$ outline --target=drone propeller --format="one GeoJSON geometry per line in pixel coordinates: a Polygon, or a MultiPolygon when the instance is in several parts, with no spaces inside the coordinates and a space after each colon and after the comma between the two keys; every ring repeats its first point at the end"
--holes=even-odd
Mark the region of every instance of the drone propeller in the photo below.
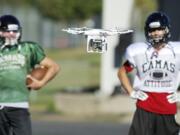
{"type": "Polygon", "coordinates": [[[85,32],[82,30],[77,30],[70,28],[66,29],[63,29],[61,30],[72,34],[83,34],[85,32]]]}
{"type": "Polygon", "coordinates": [[[134,31],[132,30],[118,30],[117,32],[120,34],[124,34],[131,33],[134,31]]]}

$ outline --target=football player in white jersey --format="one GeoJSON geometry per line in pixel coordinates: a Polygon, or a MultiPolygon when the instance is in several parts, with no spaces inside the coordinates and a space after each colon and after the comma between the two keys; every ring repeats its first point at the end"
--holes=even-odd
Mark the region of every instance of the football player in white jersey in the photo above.
{"type": "Polygon", "coordinates": [[[137,43],[132,44],[127,47],[125,55],[125,61],[123,65],[119,68],[118,75],[120,81],[123,86],[130,96],[132,98],[137,99],[136,106],[136,111],[129,131],[129,135],[178,135],[180,127],[176,122],[174,117],[177,112],[177,108],[176,103],[180,101],[180,97],[176,92],[179,84],[179,80],[180,60],[180,42],[169,42],[170,34],[170,24],[169,17],[165,13],[159,12],[154,12],[148,16],[144,26],[145,35],[147,42],[143,42],[137,43]],[[127,74],[133,70],[134,68],[136,71],[134,82],[135,83],[131,84],[127,74]]]}

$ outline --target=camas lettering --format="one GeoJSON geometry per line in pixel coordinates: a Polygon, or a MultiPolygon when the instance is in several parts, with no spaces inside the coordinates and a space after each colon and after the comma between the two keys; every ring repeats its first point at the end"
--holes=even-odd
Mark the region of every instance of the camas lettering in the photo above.
{"type": "Polygon", "coordinates": [[[143,64],[142,67],[143,73],[145,73],[149,71],[149,70],[156,69],[161,69],[169,71],[172,73],[176,72],[175,71],[175,64],[167,61],[159,60],[153,60],[155,61],[150,61],[143,64]]]}

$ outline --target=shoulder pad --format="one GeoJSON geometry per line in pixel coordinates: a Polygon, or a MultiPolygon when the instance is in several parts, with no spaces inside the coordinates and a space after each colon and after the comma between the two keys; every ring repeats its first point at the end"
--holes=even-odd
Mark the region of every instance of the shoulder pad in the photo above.
{"type": "Polygon", "coordinates": [[[35,42],[31,41],[25,41],[18,43],[21,45],[26,45],[24,46],[28,45],[31,46],[35,45],[39,45],[35,42]]]}

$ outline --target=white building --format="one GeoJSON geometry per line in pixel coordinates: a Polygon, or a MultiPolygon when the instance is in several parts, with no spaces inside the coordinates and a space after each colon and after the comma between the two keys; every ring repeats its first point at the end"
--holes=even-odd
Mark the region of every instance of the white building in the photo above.
{"type": "MultiPolygon", "coordinates": [[[[117,46],[119,43],[118,44],[119,40],[121,45],[121,41],[118,36],[114,36],[109,38],[108,39],[108,50],[106,53],[102,54],[101,67],[101,75],[100,94],[107,96],[111,95],[113,93],[116,86],[120,85],[117,75],[118,68],[116,62],[119,60],[121,59],[116,57],[119,56],[114,53],[117,52],[118,47],[117,46]]],[[[134,2],[134,0],[104,0],[103,3],[103,8],[102,27],[105,28],[114,28],[116,27],[124,29],[128,29],[130,28],[131,16],[133,8],[134,2]]],[[[121,52],[119,50],[119,54],[120,53],[123,53],[121,52]]]]}

